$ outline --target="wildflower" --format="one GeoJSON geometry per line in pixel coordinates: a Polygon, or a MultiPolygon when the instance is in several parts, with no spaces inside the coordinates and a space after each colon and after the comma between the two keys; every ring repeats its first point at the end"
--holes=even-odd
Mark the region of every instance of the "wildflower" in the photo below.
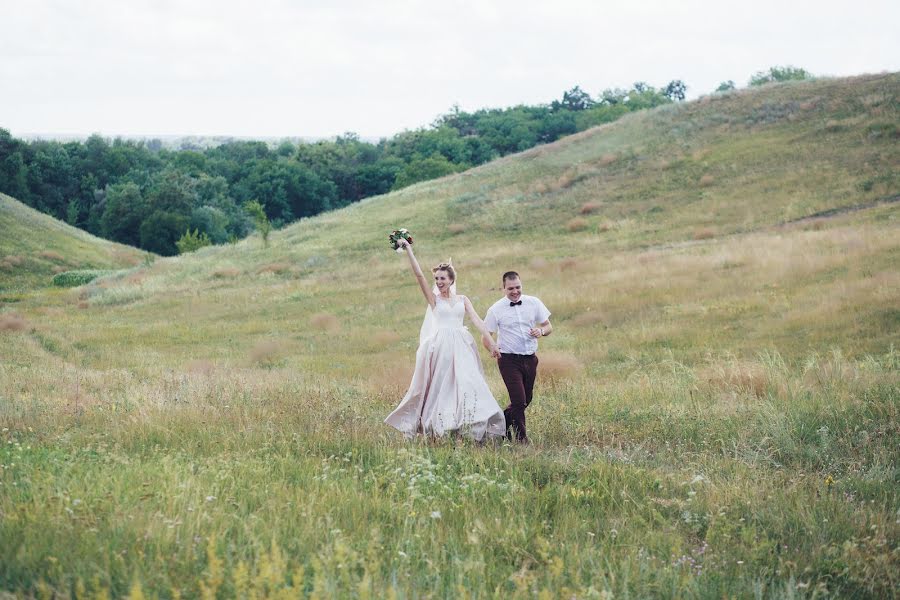
{"type": "Polygon", "coordinates": [[[441,519],[442,516],[440,511],[432,511],[430,515],[431,518],[436,520],[441,519]]]}
{"type": "Polygon", "coordinates": [[[834,485],[835,480],[834,482],[833,476],[829,474],[825,479],[824,481],[825,485],[829,488],[834,485]]]}

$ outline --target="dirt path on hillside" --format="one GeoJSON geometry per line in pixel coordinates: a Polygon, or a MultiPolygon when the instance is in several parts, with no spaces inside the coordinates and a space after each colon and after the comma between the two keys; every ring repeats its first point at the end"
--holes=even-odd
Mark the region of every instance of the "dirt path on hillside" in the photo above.
{"type": "Polygon", "coordinates": [[[874,208],[881,206],[900,202],[900,194],[895,195],[860,204],[830,209],[822,211],[803,217],[786,221],[777,225],[757,228],[745,231],[740,233],[747,233],[760,230],[786,228],[795,225],[807,223],[823,219],[827,219],[863,210],[874,208]]]}

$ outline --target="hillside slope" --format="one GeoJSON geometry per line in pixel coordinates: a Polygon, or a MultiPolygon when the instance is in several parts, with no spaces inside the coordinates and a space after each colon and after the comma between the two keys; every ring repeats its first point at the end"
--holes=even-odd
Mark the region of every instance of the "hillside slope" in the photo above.
{"type": "Polygon", "coordinates": [[[136,265],[146,253],[133,248],[101,239],[37,211],[6,195],[0,193],[0,280],[0,291],[23,290],[49,285],[54,273],[68,270],[89,268],[106,269],[136,265]]]}
{"type": "MultiPolygon", "coordinates": [[[[900,74],[762,87],[654,110],[451,177],[422,184],[275,231],[267,248],[259,237],[143,265],[76,290],[36,291],[0,308],[0,513],[0,586],[18,596],[178,597],[289,596],[443,598],[467,597],[880,598],[900,596],[897,565],[900,416],[900,234],[898,193],[900,74]],[[405,259],[388,249],[387,233],[402,225],[411,229],[423,267],[453,256],[460,287],[481,313],[500,296],[500,274],[513,268],[553,312],[554,333],[540,342],[540,368],[528,426],[532,446],[476,445],[457,439],[407,441],[381,423],[408,386],[424,304],[405,259]]],[[[495,365],[482,353],[488,383],[502,405],[507,397],[495,365]]]]}
{"type": "MultiPolygon", "coordinates": [[[[775,86],[738,92],[629,116],[618,122],[456,176],[425,183],[275,231],[270,248],[253,237],[234,246],[209,248],[190,256],[164,260],[130,278],[91,291],[94,306],[127,305],[127,316],[163,333],[177,314],[191,321],[189,336],[208,351],[181,345],[171,353],[166,335],[141,340],[132,350],[164,352],[163,360],[180,362],[199,352],[206,358],[243,359],[248,347],[265,338],[303,341],[287,352],[286,364],[332,368],[388,358],[373,345],[367,357],[354,352],[359,338],[385,330],[398,331],[410,353],[421,302],[404,260],[387,250],[386,233],[402,225],[414,232],[418,254],[424,265],[452,256],[460,272],[460,286],[482,311],[497,295],[499,274],[511,268],[521,271],[529,290],[543,297],[561,325],[553,346],[603,370],[628,355],[674,351],[696,361],[709,352],[757,353],[762,346],[794,356],[836,345],[852,353],[884,351],[897,340],[898,182],[898,74],[775,86]],[[315,312],[340,322],[340,332],[308,325],[315,312]],[[221,330],[223,318],[238,330],[221,330]]],[[[85,312],[82,324],[93,332],[91,312],[85,312]]]]}

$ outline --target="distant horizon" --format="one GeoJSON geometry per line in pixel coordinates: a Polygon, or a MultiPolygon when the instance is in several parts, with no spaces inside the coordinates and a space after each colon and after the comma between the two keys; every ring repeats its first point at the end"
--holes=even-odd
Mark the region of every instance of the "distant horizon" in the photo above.
{"type": "MultiPolygon", "coordinates": [[[[82,141],[95,135],[112,140],[119,139],[139,141],[147,141],[157,139],[161,141],[171,141],[197,139],[256,141],[300,141],[306,143],[314,143],[320,141],[331,141],[344,135],[353,134],[365,142],[375,144],[382,140],[391,138],[406,131],[413,131],[430,127],[434,120],[451,110],[453,106],[434,116],[431,122],[379,136],[363,135],[349,129],[333,135],[253,134],[202,133],[165,133],[161,134],[141,133],[109,133],[101,131],[94,131],[90,133],[34,132],[19,132],[0,124],[0,128],[7,129],[13,137],[30,141],[82,141]]],[[[900,70],[880,70],[841,75],[826,75],[810,74],[816,79],[841,79],[892,74],[900,70]]],[[[460,108],[464,112],[475,112],[479,110],[504,110],[525,104],[521,102],[506,106],[486,106],[471,111],[460,108]]],[[[688,93],[684,102],[695,101],[716,92],[711,90],[700,94],[688,93]]],[[[735,82],[737,90],[748,89],[750,84],[740,85],[735,82]]],[[[549,105],[551,100],[533,105],[549,105]]],[[[554,100],[561,99],[563,91],[554,100]]]]}

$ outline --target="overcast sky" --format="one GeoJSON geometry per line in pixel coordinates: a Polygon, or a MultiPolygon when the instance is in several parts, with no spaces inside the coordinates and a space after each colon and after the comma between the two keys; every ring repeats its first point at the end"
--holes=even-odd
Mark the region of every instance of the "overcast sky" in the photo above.
{"type": "Polygon", "coordinates": [[[464,110],[550,102],[576,84],[593,96],[604,89],[644,81],[660,88],[673,78],[686,81],[690,98],[713,91],[721,81],[732,79],[742,88],[753,73],[775,65],[795,65],[819,75],[845,75],[900,70],[900,1],[887,1],[654,0],[432,1],[401,0],[316,2],[297,0],[0,0],[0,126],[19,136],[31,133],[137,135],[331,136],[352,130],[365,137],[386,136],[427,125],[456,103],[464,110]]]}

